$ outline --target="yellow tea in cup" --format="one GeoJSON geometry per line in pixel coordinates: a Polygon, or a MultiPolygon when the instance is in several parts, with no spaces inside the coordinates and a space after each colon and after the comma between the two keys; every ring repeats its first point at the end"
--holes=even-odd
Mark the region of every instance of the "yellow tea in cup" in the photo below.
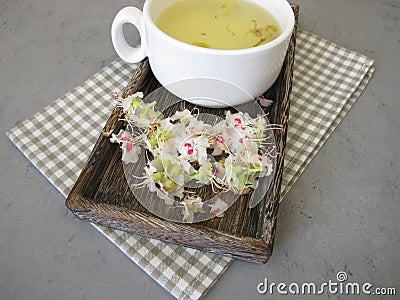
{"type": "Polygon", "coordinates": [[[278,22],[272,14],[262,7],[252,2],[244,0],[182,0],[175,3],[165,9],[159,16],[155,22],[158,27],[164,32],[170,36],[180,41],[200,47],[229,50],[251,48],[270,42],[279,36],[281,32],[278,22]]]}

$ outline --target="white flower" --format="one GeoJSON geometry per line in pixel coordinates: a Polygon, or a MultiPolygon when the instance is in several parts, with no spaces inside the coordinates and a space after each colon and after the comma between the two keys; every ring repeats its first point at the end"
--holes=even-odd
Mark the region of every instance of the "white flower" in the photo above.
{"type": "Polygon", "coordinates": [[[146,118],[142,118],[134,114],[132,114],[129,118],[129,122],[130,122],[136,126],[140,128],[149,128],[151,123],[152,123],[151,120],[150,120],[146,118]]]}
{"type": "Polygon", "coordinates": [[[125,143],[121,145],[122,150],[122,161],[125,163],[136,163],[138,160],[141,151],[140,147],[136,146],[134,146],[131,144],[125,143]]]}
{"type": "Polygon", "coordinates": [[[207,137],[201,136],[197,136],[199,137],[192,137],[184,140],[179,146],[178,151],[181,155],[180,159],[185,159],[192,162],[198,161],[201,165],[207,158],[207,149],[210,145],[210,142],[207,137]]]}
{"type": "Polygon", "coordinates": [[[231,135],[230,148],[231,149],[235,150],[233,155],[248,156],[254,154],[252,153],[257,153],[259,148],[259,143],[255,139],[250,137],[249,135],[245,134],[242,135],[237,132],[235,132],[235,133],[231,135]]]}
{"type": "Polygon", "coordinates": [[[177,111],[172,117],[171,115],[171,120],[174,121],[178,120],[184,125],[190,124],[188,123],[194,118],[190,111],[187,109],[182,110],[184,111],[177,111]]]}
{"type": "Polygon", "coordinates": [[[258,99],[260,103],[261,106],[264,107],[269,107],[272,103],[273,105],[273,101],[265,98],[262,94],[261,96],[258,97],[258,99]]]}
{"type": "Polygon", "coordinates": [[[213,179],[214,176],[213,171],[213,167],[209,159],[206,159],[199,168],[199,169],[195,177],[199,182],[199,183],[206,184],[210,183],[213,179]]]}
{"type": "Polygon", "coordinates": [[[257,153],[260,145],[259,140],[260,140],[259,136],[257,132],[253,127],[253,119],[246,113],[237,113],[233,114],[228,111],[226,117],[226,121],[228,129],[228,133],[230,137],[229,142],[229,149],[232,153],[236,155],[240,153],[240,155],[251,153],[257,153]]]}
{"type": "Polygon", "coordinates": [[[218,197],[214,204],[210,204],[209,206],[211,210],[210,211],[210,212],[218,217],[223,217],[223,213],[228,209],[228,207],[227,203],[223,201],[219,198],[218,197]]]}
{"type": "Polygon", "coordinates": [[[136,109],[138,107],[144,96],[145,95],[141,92],[138,92],[125,98],[119,98],[118,101],[124,112],[130,114],[132,110],[136,109]]]}
{"type": "Polygon", "coordinates": [[[199,120],[196,118],[192,118],[188,124],[187,124],[185,129],[186,135],[187,136],[201,134],[206,132],[212,127],[208,124],[205,124],[203,121],[199,120]]]}
{"type": "Polygon", "coordinates": [[[125,98],[117,97],[117,103],[118,101],[117,107],[121,107],[124,113],[124,121],[128,122],[132,126],[146,130],[149,130],[151,126],[159,122],[163,117],[160,113],[155,110],[156,100],[151,103],[146,103],[142,101],[144,96],[142,92],[138,92],[125,98]]]}
{"type": "Polygon", "coordinates": [[[174,160],[170,161],[164,161],[164,164],[165,172],[168,178],[174,182],[177,186],[183,187],[185,183],[186,183],[192,179],[192,175],[196,173],[195,172],[194,168],[190,165],[190,163],[184,160],[178,160],[175,156],[174,160]]]}
{"type": "Polygon", "coordinates": [[[194,217],[194,213],[202,212],[203,214],[203,203],[201,198],[199,197],[189,197],[185,198],[179,203],[183,205],[183,219],[184,221],[193,222],[194,217]]]}
{"type": "Polygon", "coordinates": [[[132,97],[136,99],[138,98],[143,99],[144,97],[144,96],[143,92],[137,92],[133,94],[132,97]]]}
{"type": "Polygon", "coordinates": [[[122,161],[125,163],[135,163],[138,161],[141,150],[140,146],[138,146],[137,142],[138,144],[137,137],[136,139],[127,131],[121,129],[117,136],[113,133],[111,138],[109,139],[113,143],[119,143],[122,150],[122,161]]]}
{"type": "Polygon", "coordinates": [[[219,162],[215,162],[215,175],[218,179],[222,180],[225,176],[225,172],[226,173],[224,165],[219,162]]]}
{"type": "MultiPolygon", "coordinates": [[[[170,117],[165,117],[156,110],[156,102],[148,103],[142,102],[144,94],[139,92],[124,99],[118,98],[119,106],[124,110],[124,118],[132,132],[121,130],[117,135],[113,134],[110,141],[114,143],[119,143],[122,150],[122,160],[126,163],[136,163],[139,158],[142,144],[151,155],[146,167],[143,181],[134,187],[147,186],[150,191],[155,193],[168,205],[176,205],[176,199],[183,208],[183,221],[193,222],[194,214],[203,212],[203,203],[200,197],[194,196],[188,197],[189,191],[184,191],[185,184],[194,180],[198,183],[209,185],[214,193],[229,191],[235,194],[245,194],[255,187],[255,182],[258,177],[271,175],[273,171],[273,162],[271,156],[267,155],[268,139],[265,134],[268,128],[266,119],[263,115],[253,118],[247,113],[227,111],[225,119],[212,126],[205,123],[186,109],[182,111],[177,111],[170,117]],[[221,156],[221,160],[212,162],[209,153],[213,156],[221,156]]],[[[220,216],[229,206],[219,198],[210,206],[212,214],[220,216]]],[[[260,97],[259,100],[265,104],[270,100],[260,97]]]]}
{"type": "Polygon", "coordinates": [[[225,168],[225,180],[227,185],[232,186],[237,186],[239,182],[239,181],[233,169],[233,158],[230,154],[225,160],[225,164],[224,162],[225,168]]]}
{"type": "Polygon", "coordinates": [[[262,116],[258,116],[258,117],[254,119],[252,123],[253,123],[253,127],[256,132],[258,136],[265,134],[265,133],[267,130],[267,123],[266,119],[262,116]]]}
{"type": "Polygon", "coordinates": [[[244,113],[240,112],[233,114],[229,111],[227,111],[226,116],[226,121],[229,128],[232,128],[239,131],[244,133],[245,132],[249,129],[249,125],[251,125],[251,121],[252,119],[249,115],[248,113],[244,113]]]}
{"type": "Polygon", "coordinates": [[[171,139],[179,136],[180,137],[185,130],[183,125],[179,123],[175,124],[171,123],[171,119],[169,118],[164,118],[160,123],[159,134],[159,138],[162,142],[168,139],[171,139]]]}
{"type": "Polygon", "coordinates": [[[150,129],[150,126],[159,122],[162,115],[155,111],[154,106],[155,108],[156,102],[154,101],[151,103],[147,104],[143,102],[139,103],[132,112],[128,115],[126,119],[130,124],[143,129],[150,129]]]}
{"type": "Polygon", "coordinates": [[[171,177],[167,170],[172,165],[170,161],[164,161],[160,158],[156,158],[148,163],[148,166],[145,167],[146,175],[145,183],[148,187],[151,192],[157,192],[158,197],[164,200],[166,204],[171,205],[174,203],[174,197],[183,198],[184,187],[177,182],[177,181],[181,180],[178,177],[174,178],[171,177]]]}
{"type": "Polygon", "coordinates": [[[161,156],[165,160],[178,160],[178,147],[180,142],[177,137],[181,138],[180,135],[182,131],[184,131],[182,124],[171,124],[169,117],[161,121],[153,138],[156,140],[157,147],[150,149],[154,156],[161,156]]]}
{"type": "Polygon", "coordinates": [[[241,156],[235,156],[231,155],[225,159],[225,180],[228,185],[230,190],[236,194],[242,194],[247,191],[249,176],[249,167],[247,163],[243,160],[241,156]]]}
{"type": "Polygon", "coordinates": [[[254,154],[251,158],[251,163],[252,163],[256,166],[261,168],[261,171],[265,171],[266,172],[265,176],[269,176],[272,174],[273,170],[273,163],[269,156],[267,154],[263,155],[254,154]]]}
{"type": "Polygon", "coordinates": [[[218,123],[212,127],[210,131],[211,133],[212,148],[214,149],[212,155],[216,155],[216,156],[220,155],[225,151],[229,149],[228,147],[230,139],[230,136],[228,132],[227,125],[226,121],[224,120],[218,123]]]}

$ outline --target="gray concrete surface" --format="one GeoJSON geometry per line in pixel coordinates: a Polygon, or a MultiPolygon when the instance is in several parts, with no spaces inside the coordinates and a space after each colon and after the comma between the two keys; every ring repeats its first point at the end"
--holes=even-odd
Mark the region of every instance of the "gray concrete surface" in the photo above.
{"type": "MultiPolygon", "coordinates": [[[[396,287],[398,296],[380,297],[384,299],[399,299],[400,289],[400,218],[399,214],[400,140],[400,19],[400,0],[297,0],[301,6],[300,27],[374,58],[376,62],[376,72],[366,90],[281,204],[274,254],[267,265],[257,265],[236,261],[208,294],[206,299],[298,299],[294,296],[258,295],[256,285],[267,277],[270,282],[322,282],[335,279],[337,271],[346,271],[351,282],[369,282],[378,287],[396,287]]],[[[119,8],[129,4],[141,7],[142,1],[53,1],[1,0],[0,5],[0,111],[1,136],[0,165],[1,170],[0,193],[0,299],[172,299],[170,295],[88,224],[74,218],[64,206],[64,199],[6,138],[4,132],[81,83],[117,57],[111,45],[109,34],[111,21],[119,8]]],[[[325,295],[317,299],[365,299],[366,296],[325,295]]],[[[131,34],[131,40],[138,41],[137,35],[131,34]]],[[[367,299],[381,299],[376,296],[367,299]]]]}

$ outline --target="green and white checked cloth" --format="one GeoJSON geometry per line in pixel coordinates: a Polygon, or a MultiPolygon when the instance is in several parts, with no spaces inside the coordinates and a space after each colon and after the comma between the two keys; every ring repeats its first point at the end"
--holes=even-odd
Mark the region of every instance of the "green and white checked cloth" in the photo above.
{"type": "MultiPolygon", "coordinates": [[[[298,31],[295,66],[291,102],[290,121],[287,141],[282,194],[285,195],[362,92],[373,73],[373,60],[355,52],[343,48],[310,33],[298,31]]],[[[115,61],[81,85],[57,100],[40,112],[7,132],[10,139],[40,171],[63,195],[67,196],[85,163],[112,109],[111,93],[126,86],[134,70],[134,66],[119,61],[115,61]]],[[[93,225],[145,271],[174,296],[180,299],[198,299],[205,295],[230,264],[233,259],[134,235],[100,226],[93,225]]]]}

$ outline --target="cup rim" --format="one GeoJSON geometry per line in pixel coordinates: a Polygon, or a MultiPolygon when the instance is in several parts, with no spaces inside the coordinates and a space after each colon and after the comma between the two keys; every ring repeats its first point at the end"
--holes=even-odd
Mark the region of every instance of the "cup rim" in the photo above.
{"type": "Polygon", "coordinates": [[[146,19],[150,21],[148,25],[165,39],[173,43],[177,43],[181,47],[187,50],[207,54],[222,55],[226,56],[239,55],[253,53],[262,51],[270,49],[275,47],[281,44],[290,37],[293,31],[295,23],[295,19],[293,11],[289,3],[285,0],[280,1],[286,8],[290,12],[288,16],[288,25],[282,33],[275,39],[265,44],[258,46],[250,48],[238,49],[216,49],[200,47],[183,42],[172,37],[167,34],[163,31],[155,24],[153,19],[150,14],[150,5],[155,0],[147,0],[144,5],[143,10],[146,19]]]}

